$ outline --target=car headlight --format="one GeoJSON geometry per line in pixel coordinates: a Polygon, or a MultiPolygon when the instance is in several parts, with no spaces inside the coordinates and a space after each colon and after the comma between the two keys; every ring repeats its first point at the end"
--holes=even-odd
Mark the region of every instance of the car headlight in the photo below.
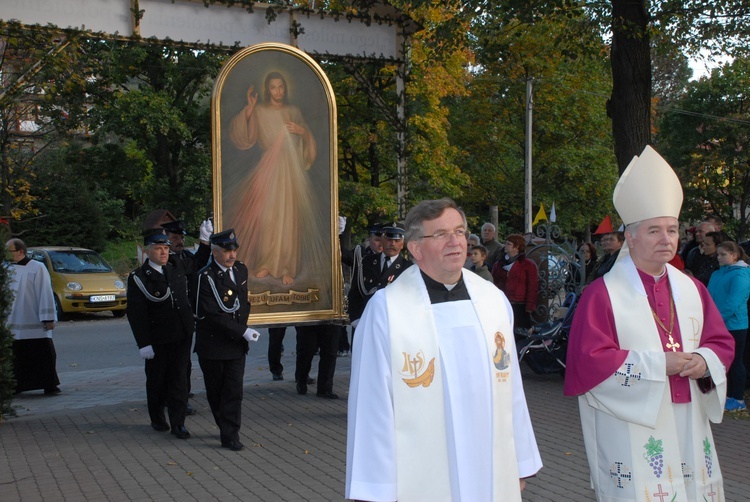
{"type": "Polygon", "coordinates": [[[67,284],[67,288],[73,291],[79,291],[82,289],[82,285],[80,283],[76,282],[70,282],[67,284]]]}
{"type": "Polygon", "coordinates": [[[125,285],[123,281],[119,280],[116,280],[115,283],[114,282],[116,288],[121,289],[125,289],[125,285]]]}

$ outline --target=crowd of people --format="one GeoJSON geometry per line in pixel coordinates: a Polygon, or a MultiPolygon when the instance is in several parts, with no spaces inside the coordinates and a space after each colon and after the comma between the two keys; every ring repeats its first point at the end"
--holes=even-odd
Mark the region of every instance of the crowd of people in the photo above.
{"type": "MultiPolygon", "coordinates": [[[[501,245],[494,224],[482,224],[480,235],[470,234],[465,213],[450,199],[421,201],[410,210],[404,222],[372,226],[364,244],[342,251],[342,262],[351,268],[348,302],[352,339],[337,325],[297,326],[296,390],[301,396],[316,382],[318,397],[334,399],[333,378],[337,353],[343,345],[353,350],[348,409],[346,497],[357,500],[520,500],[526,481],[543,468],[524,395],[513,328],[530,326],[538,300],[538,263],[526,256],[528,236],[510,233],[501,245]],[[321,355],[317,381],[309,377],[314,354],[321,355]]],[[[570,331],[564,394],[578,397],[586,451],[597,500],[637,500],[643,494],[662,492],[663,473],[668,471],[673,500],[699,500],[723,483],[709,423],[720,421],[725,411],[745,410],[750,268],[746,243],[738,244],[725,233],[720,220],[713,216],[688,229],[686,242],[680,242],[681,186],[671,167],[650,146],[630,164],[615,188],[613,202],[623,222],[623,230],[601,232],[598,247],[589,241],[579,246],[578,280],[585,285],[570,331]]],[[[260,334],[248,325],[248,270],[236,257],[240,245],[232,228],[215,234],[209,220],[201,224],[199,250],[194,254],[184,250],[185,227],[178,221],[144,233],[146,261],[128,277],[128,319],[145,366],[147,404],[152,428],[188,440],[190,353],[193,341],[206,386],[206,396],[224,448],[240,452],[241,410],[246,354],[260,334]]],[[[25,258],[25,243],[14,238],[6,243],[16,270],[13,288],[17,295],[9,323],[14,334],[19,391],[41,389],[50,394],[59,392],[51,334],[56,318],[45,271],[25,258]],[[41,355],[46,367],[31,378],[23,363],[30,349],[41,355]]],[[[283,380],[281,357],[285,327],[269,329],[269,365],[273,380],[283,380]]]]}

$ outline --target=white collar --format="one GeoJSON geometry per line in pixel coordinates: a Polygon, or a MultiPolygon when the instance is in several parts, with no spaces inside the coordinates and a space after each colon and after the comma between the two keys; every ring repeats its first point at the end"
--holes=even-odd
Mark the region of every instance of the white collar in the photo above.
{"type": "Polygon", "coordinates": [[[154,263],[149,260],[148,263],[151,267],[152,268],[158,272],[163,274],[163,266],[159,265],[154,263]]]}

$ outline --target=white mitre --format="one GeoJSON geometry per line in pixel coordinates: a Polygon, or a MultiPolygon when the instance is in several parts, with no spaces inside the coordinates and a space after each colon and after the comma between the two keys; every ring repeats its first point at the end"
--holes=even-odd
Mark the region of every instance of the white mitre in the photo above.
{"type": "Polygon", "coordinates": [[[614,206],[625,225],[652,218],[672,216],[678,219],[683,199],[683,192],[679,179],[669,164],[650,146],[646,146],[640,156],[635,156],[621,176],[614,190],[613,197],[614,206]]]}

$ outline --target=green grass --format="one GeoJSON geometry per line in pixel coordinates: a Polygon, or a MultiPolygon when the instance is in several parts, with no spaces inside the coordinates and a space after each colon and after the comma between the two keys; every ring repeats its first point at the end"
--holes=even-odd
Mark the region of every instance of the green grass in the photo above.
{"type": "Polygon", "coordinates": [[[125,240],[121,241],[112,241],[108,243],[106,248],[101,254],[106,260],[120,276],[124,277],[137,266],[137,251],[136,242],[132,240],[125,240]]]}

